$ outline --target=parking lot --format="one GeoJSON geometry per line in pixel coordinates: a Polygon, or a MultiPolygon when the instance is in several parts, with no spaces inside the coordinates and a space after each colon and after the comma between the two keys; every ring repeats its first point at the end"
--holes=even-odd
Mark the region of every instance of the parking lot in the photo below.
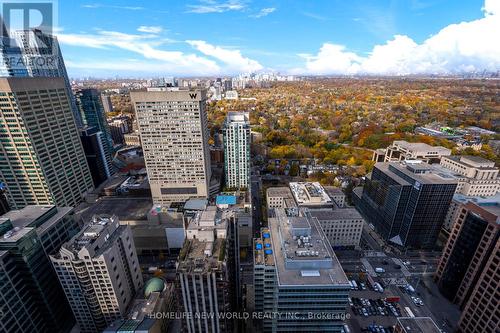
{"type": "Polygon", "coordinates": [[[362,282],[358,280],[356,283],[356,288],[353,287],[350,293],[350,318],[348,325],[352,332],[367,332],[388,333],[393,332],[393,327],[396,323],[396,318],[400,316],[406,316],[398,303],[399,297],[393,297],[386,291],[381,292],[376,290],[367,282],[362,282]]]}
{"type": "Polygon", "coordinates": [[[351,280],[355,280],[356,284],[356,288],[352,288],[350,295],[350,317],[348,324],[351,332],[392,332],[397,317],[429,317],[433,318],[437,325],[446,333],[450,333],[454,331],[453,323],[458,322],[459,312],[457,307],[445,299],[437,290],[435,285],[430,277],[423,277],[419,285],[414,289],[407,288],[404,286],[398,286],[394,284],[389,285],[384,283],[385,278],[375,278],[374,281],[382,286],[383,291],[381,292],[374,289],[367,280],[361,280],[351,276],[351,280]]]}

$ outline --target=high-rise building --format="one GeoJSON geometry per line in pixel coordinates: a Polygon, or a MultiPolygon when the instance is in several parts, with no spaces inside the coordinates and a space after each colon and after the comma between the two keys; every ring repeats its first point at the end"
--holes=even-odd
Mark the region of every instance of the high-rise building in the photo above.
{"type": "Polygon", "coordinates": [[[199,211],[190,219],[186,232],[186,241],[179,255],[176,281],[177,297],[180,309],[185,314],[183,322],[185,332],[233,332],[234,326],[233,318],[229,314],[236,310],[239,291],[238,263],[239,253],[239,246],[237,242],[235,223],[231,212],[221,211],[212,205],[203,211],[199,211]]]}
{"type": "Polygon", "coordinates": [[[368,178],[361,194],[355,191],[353,196],[356,206],[367,222],[373,224],[376,230],[383,238],[403,247],[422,248],[434,248],[440,231],[443,224],[457,185],[456,180],[450,179],[433,170],[429,164],[418,161],[407,161],[403,163],[376,163],[370,178],[368,178]]]}
{"type": "Polygon", "coordinates": [[[113,112],[113,107],[110,95],[106,95],[102,94],[101,97],[104,113],[107,114],[111,112],[113,112]]]}
{"type": "Polygon", "coordinates": [[[223,129],[224,139],[224,157],[225,183],[227,188],[248,188],[250,179],[250,141],[251,139],[250,132],[249,113],[237,112],[229,112],[226,118],[223,129]]]}
{"type": "Polygon", "coordinates": [[[17,68],[21,62],[16,62],[14,67],[12,67],[13,62],[6,63],[4,57],[4,62],[0,67],[7,67],[6,75],[10,76],[19,77],[59,77],[63,78],[66,91],[70,99],[70,108],[78,128],[82,126],[81,118],[76,106],[74,97],[71,90],[71,86],[57,38],[36,28],[29,30],[14,31],[10,39],[3,38],[3,48],[6,48],[11,54],[10,55],[22,60],[23,68],[17,68]]]}
{"type": "Polygon", "coordinates": [[[123,115],[112,118],[108,123],[112,139],[114,144],[121,144],[125,143],[124,134],[130,133],[132,131],[133,123],[131,117],[124,115],[123,115]]]}
{"type": "Polygon", "coordinates": [[[498,295],[500,284],[500,204],[479,206],[471,201],[461,205],[446,245],[440,259],[435,277],[441,292],[449,299],[460,306],[462,313],[459,323],[459,332],[498,332],[500,320],[500,301],[498,295]]]}
{"type": "Polygon", "coordinates": [[[18,211],[12,211],[0,217],[0,332],[69,332],[74,324],[74,320],[67,301],[50,261],[48,255],[57,252],[61,245],[68,240],[78,231],[79,227],[73,215],[73,209],[69,207],[41,206],[28,206],[18,211]]]}
{"type": "Polygon", "coordinates": [[[46,204],[55,204],[59,206],[75,206],[93,186],[92,180],[70,107],[70,100],[62,78],[0,78],[0,99],[2,103],[2,111],[0,115],[0,179],[6,186],[8,200],[12,209],[19,209],[27,205],[46,204]]]}
{"type": "Polygon", "coordinates": [[[445,245],[453,227],[453,225],[461,211],[461,207],[469,201],[474,202],[478,206],[493,206],[500,202],[500,192],[493,196],[466,196],[462,194],[455,193],[451,202],[441,231],[440,238],[441,245],[444,246],[445,245]]]}
{"type": "Polygon", "coordinates": [[[5,185],[2,183],[0,183],[0,215],[2,215],[8,212],[10,209],[5,192],[5,185]]]}
{"type": "Polygon", "coordinates": [[[52,262],[81,332],[88,333],[102,331],[116,320],[125,316],[128,305],[134,298],[136,292],[143,284],[141,271],[138,260],[131,231],[129,226],[121,226],[116,216],[96,216],[79,233],[61,247],[58,253],[50,256],[52,262]]]}
{"type": "Polygon", "coordinates": [[[80,130],[80,137],[93,182],[94,186],[97,187],[110,177],[109,160],[109,155],[106,154],[103,148],[102,133],[95,127],[85,127],[80,130]]]}
{"type": "Polygon", "coordinates": [[[1,55],[0,62],[0,76],[4,77],[13,76],[28,76],[28,73],[23,61],[19,61],[22,59],[21,54],[21,49],[10,37],[7,30],[2,17],[0,17],[0,28],[2,33],[0,43],[0,51],[1,55]],[[15,66],[12,65],[13,61],[18,65],[15,66]]]}
{"type": "Polygon", "coordinates": [[[104,112],[99,92],[95,89],[80,89],[75,92],[76,103],[81,115],[82,122],[84,127],[93,127],[97,129],[98,143],[97,141],[100,156],[105,158],[104,165],[104,171],[106,175],[106,179],[110,177],[115,171],[113,164],[112,166],[113,152],[113,143],[107,121],[104,112]]]}
{"type": "Polygon", "coordinates": [[[207,124],[207,117],[205,108],[206,94],[204,90],[172,90],[156,88],[160,90],[131,92],[131,99],[134,106],[149,179],[154,203],[167,205],[176,202],[184,202],[190,198],[205,198],[209,197],[210,180],[211,176],[210,161],[210,154],[208,144],[209,134],[207,124]]]}
{"type": "Polygon", "coordinates": [[[111,136],[114,144],[117,145],[121,145],[125,143],[124,134],[124,133],[121,127],[117,124],[113,122],[114,123],[109,123],[109,127],[111,136]]]}
{"type": "Polygon", "coordinates": [[[307,332],[341,332],[343,324],[342,316],[345,312],[348,305],[348,300],[350,284],[328,240],[316,218],[312,217],[306,208],[276,208],[270,210],[269,219],[269,228],[261,229],[261,237],[254,240],[254,269],[255,311],[274,314],[263,319],[261,331],[266,332],[296,331],[307,332]]]}

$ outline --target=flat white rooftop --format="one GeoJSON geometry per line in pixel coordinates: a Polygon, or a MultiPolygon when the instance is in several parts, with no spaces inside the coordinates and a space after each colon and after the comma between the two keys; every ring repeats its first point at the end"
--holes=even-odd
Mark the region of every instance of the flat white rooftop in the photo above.
{"type": "Polygon", "coordinates": [[[331,198],[328,195],[323,187],[317,182],[291,182],[289,185],[295,199],[299,206],[302,205],[318,205],[331,204],[332,202],[331,198]]]}

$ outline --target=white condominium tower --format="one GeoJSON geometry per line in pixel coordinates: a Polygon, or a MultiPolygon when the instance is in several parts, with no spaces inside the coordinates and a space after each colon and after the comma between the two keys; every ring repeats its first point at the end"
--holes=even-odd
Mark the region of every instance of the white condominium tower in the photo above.
{"type": "Polygon", "coordinates": [[[165,88],[152,91],[143,91],[131,92],[131,97],[135,110],[154,204],[166,205],[176,202],[184,202],[191,198],[207,198],[209,194],[209,185],[211,174],[208,142],[209,134],[207,126],[207,117],[205,108],[206,94],[205,90],[170,90],[165,88]]]}
{"type": "Polygon", "coordinates": [[[224,139],[225,180],[227,188],[247,188],[249,184],[250,172],[250,143],[251,137],[250,132],[249,113],[239,112],[229,112],[226,118],[223,129],[224,139]]]}
{"type": "Polygon", "coordinates": [[[116,320],[121,318],[125,315],[128,306],[143,283],[142,276],[130,227],[120,225],[117,216],[93,216],[92,220],[74,237],[62,246],[58,254],[50,256],[51,260],[81,332],[86,333],[100,332],[116,320]]]}
{"type": "Polygon", "coordinates": [[[28,205],[39,205],[54,204],[60,206],[76,206],[82,199],[85,193],[93,188],[93,183],[71,109],[71,102],[63,78],[32,78],[11,77],[0,79],[0,181],[7,185],[6,195],[12,209],[20,209],[28,205]]]}

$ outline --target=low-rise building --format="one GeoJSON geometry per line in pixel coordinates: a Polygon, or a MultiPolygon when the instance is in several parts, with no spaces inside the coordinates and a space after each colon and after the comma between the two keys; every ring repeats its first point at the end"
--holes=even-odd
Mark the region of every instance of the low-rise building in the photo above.
{"type": "Polygon", "coordinates": [[[333,248],[345,247],[352,248],[359,248],[364,221],[364,220],[358,211],[354,208],[340,208],[342,209],[326,210],[311,210],[310,215],[318,219],[320,225],[333,248]]]}
{"type": "Polygon", "coordinates": [[[495,162],[476,156],[446,156],[441,159],[440,165],[454,173],[458,181],[456,192],[468,196],[492,196],[500,191],[500,187],[499,168],[495,167],[495,162]]]}
{"type": "Polygon", "coordinates": [[[342,189],[337,187],[331,186],[324,186],[324,188],[329,197],[333,200],[336,205],[340,208],[344,207],[345,205],[346,196],[342,189]]]}
{"type": "Polygon", "coordinates": [[[147,281],[144,286],[143,291],[133,302],[130,306],[125,318],[116,320],[106,329],[102,333],[117,333],[121,332],[136,333],[166,333],[174,317],[175,305],[173,284],[169,284],[160,278],[154,277],[147,281]]]}
{"type": "Polygon", "coordinates": [[[412,143],[401,140],[399,141],[395,141],[384,151],[379,149],[374,152],[373,160],[377,162],[396,162],[406,160],[421,160],[430,163],[438,163],[441,157],[451,155],[451,150],[441,146],[433,146],[423,143],[412,143]],[[381,160],[383,155],[385,157],[381,160]]]}
{"type": "Polygon", "coordinates": [[[135,131],[135,132],[124,134],[123,135],[125,144],[128,146],[141,146],[141,139],[138,131],[135,131]]]}
{"type": "Polygon", "coordinates": [[[230,90],[225,92],[225,99],[232,100],[237,100],[238,98],[238,92],[235,90],[230,90]]]}
{"type": "Polygon", "coordinates": [[[294,197],[289,187],[272,187],[267,189],[266,193],[267,207],[268,209],[273,208],[291,208],[297,206],[295,202],[294,197]]]}
{"type": "Polygon", "coordinates": [[[294,198],[296,202],[299,207],[306,207],[315,209],[328,208],[333,208],[335,204],[334,203],[325,190],[318,182],[290,182],[289,186],[294,198]]]}

